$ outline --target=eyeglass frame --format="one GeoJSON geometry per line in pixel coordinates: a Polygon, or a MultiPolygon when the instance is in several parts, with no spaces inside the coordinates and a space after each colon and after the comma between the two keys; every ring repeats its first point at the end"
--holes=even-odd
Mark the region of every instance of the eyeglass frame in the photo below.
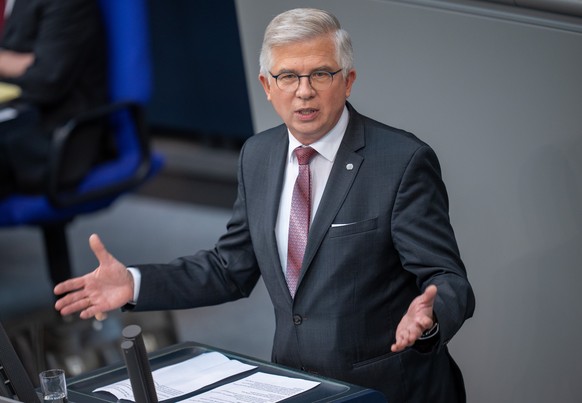
{"type": "Polygon", "coordinates": [[[282,91],[291,93],[297,91],[300,85],[301,78],[308,78],[309,86],[315,90],[317,90],[312,83],[311,76],[316,73],[326,73],[331,77],[331,81],[329,87],[323,90],[330,88],[333,83],[333,79],[335,75],[345,69],[341,68],[336,71],[332,72],[323,70],[316,70],[308,74],[300,75],[295,73],[289,72],[283,72],[277,75],[273,75],[269,70],[269,73],[275,80],[277,88],[278,88],[282,91]],[[289,91],[282,88],[278,84],[278,78],[284,74],[293,75],[297,76],[297,85],[294,89],[289,91]]]}

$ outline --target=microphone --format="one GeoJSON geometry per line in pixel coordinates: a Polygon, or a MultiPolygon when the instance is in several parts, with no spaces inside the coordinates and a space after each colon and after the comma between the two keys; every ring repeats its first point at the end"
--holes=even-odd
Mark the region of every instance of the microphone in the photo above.
{"type": "Polygon", "coordinates": [[[123,329],[122,334],[124,339],[121,344],[121,347],[126,365],[135,401],[141,403],[158,403],[157,395],[150,366],[149,361],[143,340],[141,327],[136,325],[129,325],[123,329]]]}

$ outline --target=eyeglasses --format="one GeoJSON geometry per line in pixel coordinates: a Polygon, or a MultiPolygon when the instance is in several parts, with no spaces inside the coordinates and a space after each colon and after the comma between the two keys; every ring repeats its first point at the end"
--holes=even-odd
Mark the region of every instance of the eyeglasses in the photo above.
{"type": "Polygon", "coordinates": [[[288,92],[294,92],[299,88],[300,78],[307,77],[311,87],[316,90],[325,90],[331,87],[333,81],[333,77],[344,69],[340,69],[334,72],[322,71],[315,71],[307,75],[300,75],[287,72],[275,75],[269,72],[276,82],[277,87],[283,91],[288,92]]]}

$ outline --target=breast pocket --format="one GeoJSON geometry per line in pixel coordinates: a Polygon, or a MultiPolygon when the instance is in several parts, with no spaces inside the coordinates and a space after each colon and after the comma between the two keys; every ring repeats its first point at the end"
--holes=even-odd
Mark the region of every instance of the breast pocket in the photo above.
{"type": "Polygon", "coordinates": [[[378,217],[361,221],[345,223],[333,223],[330,228],[329,233],[329,237],[335,237],[346,236],[374,230],[377,228],[378,222],[378,217]]]}

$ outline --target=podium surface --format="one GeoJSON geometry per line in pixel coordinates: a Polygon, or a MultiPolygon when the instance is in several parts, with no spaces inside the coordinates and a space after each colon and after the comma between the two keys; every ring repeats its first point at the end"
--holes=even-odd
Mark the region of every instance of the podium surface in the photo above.
{"type": "MultiPolygon", "coordinates": [[[[169,403],[179,401],[246,377],[254,373],[259,372],[321,382],[316,387],[300,394],[284,400],[291,403],[338,402],[366,402],[375,403],[386,402],[384,395],[377,391],[296,370],[193,342],[185,342],[161,349],[149,355],[150,366],[152,371],[190,359],[204,353],[216,351],[232,359],[258,367],[252,370],[231,377],[203,388],[179,397],[161,401],[169,403]]],[[[112,365],[71,378],[67,380],[69,403],[118,402],[117,398],[107,392],[91,392],[96,389],[128,378],[128,372],[123,362],[112,365]]]]}

